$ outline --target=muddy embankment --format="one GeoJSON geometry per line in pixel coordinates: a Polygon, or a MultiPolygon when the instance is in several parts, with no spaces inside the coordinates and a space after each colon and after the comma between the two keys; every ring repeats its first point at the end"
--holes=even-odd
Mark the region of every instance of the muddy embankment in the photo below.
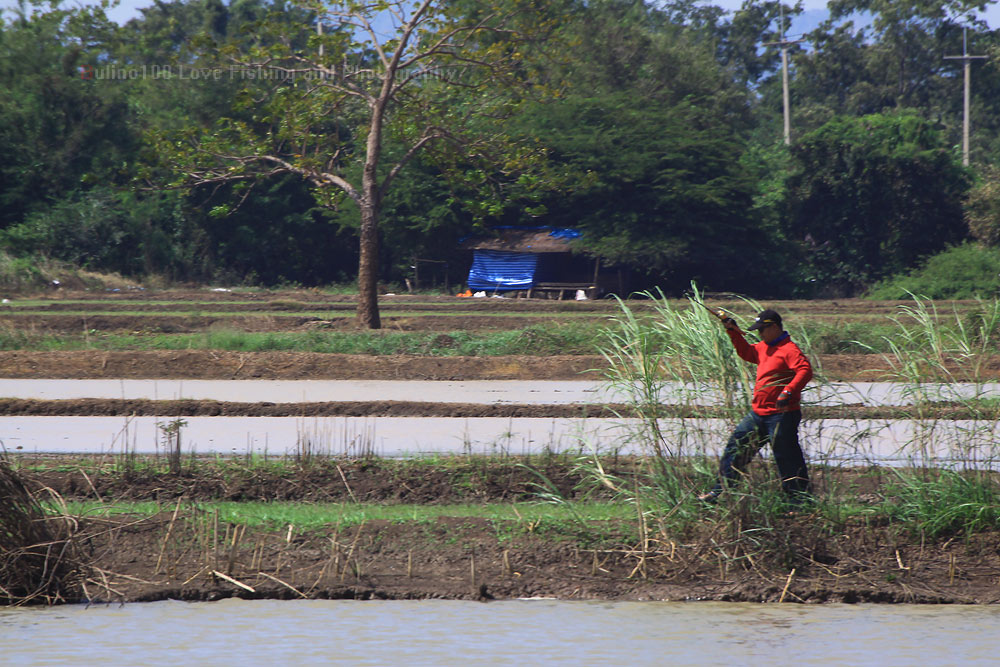
{"type": "MultiPolygon", "coordinates": [[[[20,459],[19,466],[33,487],[55,490],[66,500],[88,500],[103,508],[133,500],[156,500],[164,510],[152,517],[88,514],[74,523],[82,576],[74,597],[91,601],[243,598],[427,598],[496,599],[543,596],[567,599],[851,602],[1000,603],[1000,534],[951,535],[932,539],[888,521],[864,517],[833,520],[828,513],[762,514],[743,498],[703,507],[704,516],[684,529],[672,529],[652,518],[593,521],[522,519],[517,503],[537,502],[538,477],[523,465],[470,458],[447,466],[408,465],[402,462],[329,460],[275,468],[234,459],[226,463],[185,460],[179,473],[169,474],[147,462],[122,459],[96,466],[82,459],[20,459]],[[374,520],[307,530],[284,524],[261,528],[226,523],[206,500],[318,503],[341,506],[347,513],[360,503],[450,505],[457,503],[511,503],[513,520],[447,516],[402,522],[374,520]]],[[[588,491],[572,461],[537,456],[528,462],[568,499],[611,499],[611,490],[588,491]]],[[[849,491],[855,501],[876,503],[885,480],[863,469],[829,478],[819,470],[814,480],[821,497],[849,491]]],[[[642,461],[625,459],[607,462],[607,472],[628,480],[642,461]]]]}
{"type": "Polygon", "coordinates": [[[635,536],[637,526],[560,528],[526,522],[447,517],[420,522],[370,521],[348,527],[301,532],[294,528],[267,531],[217,524],[214,514],[184,509],[147,519],[92,520],[80,524],[87,557],[80,597],[91,601],[208,600],[223,598],[500,599],[540,596],[568,599],[640,600],[700,600],[815,603],[824,602],[993,603],[1000,602],[995,532],[936,544],[905,539],[885,528],[855,525],[828,534],[808,515],[785,518],[748,541],[732,534],[735,524],[722,520],[706,522],[698,534],[677,537],[652,531],[644,540],[635,536]]]}

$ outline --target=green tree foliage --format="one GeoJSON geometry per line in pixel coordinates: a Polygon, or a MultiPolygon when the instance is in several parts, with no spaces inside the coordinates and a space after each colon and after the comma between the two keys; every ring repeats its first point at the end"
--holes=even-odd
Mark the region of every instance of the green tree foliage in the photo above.
{"type": "Polygon", "coordinates": [[[627,94],[605,95],[599,98],[569,97],[557,105],[537,109],[539,116],[531,119],[549,147],[552,160],[564,165],[570,189],[543,200],[548,213],[537,219],[550,225],[580,227],[584,232],[583,245],[588,253],[614,263],[626,265],[662,280],[665,287],[683,289],[693,278],[716,289],[735,288],[735,279],[746,271],[755,240],[747,215],[751,201],[751,183],[735,158],[742,147],[710,111],[690,104],[650,109],[643,100],[627,94]]]}
{"type": "Polygon", "coordinates": [[[546,33],[551,21],[529,1],[497,6],[456,7],[432,0],[372,4],[350,1],[306,4],[324,27],[303,47],[297,42],[304,30],[290,28],[279,6],[255,26],[257,39],[252,45],[235,40],[218,52],[205,53],[200,65],[231,63],[249,76],[237,95],[241,116],[221,118],[213,127],[191,126],[181,135],[162,135],[158,147],[165,159],[179,166],[183,182],[196,185],[252,180],[292,174],[309,183],[319,204],[335,208],[345,196],[360,210],[360,239],[358,320],[365,326],[378,329],[379,223],[385,195],[402,169],[424,148],[456,145],[467,155],[488,154],[489,147],[505,153],[503,137],[493,126],[484,134],[482,118],[501,119],[514,99],[505,93],[513,82],[521,81],[523,70],[518,44],[525,33],[546,33]],[[394,163],[383,166],[385,144],[391,140],[403,148],[394,163]]]}
{"type": "Polygon", "coordinates": [[[788,185],[791,206],[788,222],[788,235],[800,240],[807,257],[809,276],[819,290],[830,293],[855,293],[874,281],[914,265],[922,259],[965,237],[967,229],[962,219],[962,198],[968,186],[968,177],[953,153],[943,145],[940,132],[930,123],[911,113],[870,115],[859,118],[836,118],[803,138],[792,150],[792,170],[788,185]]]}
{"type": "Polygon", "coordinates": [[[747,142],[741,161],[755,187],[754,195],[753,212],[762,225],[762,230],[779,242],[783,240],[784,229],[782,223],[787,201],[786,179],[790,164],[790,149],[783,141],[772,136],[765,139],[760,136],[764,133],[758,130],[747,142]]]}
{"type": "MultiPolygon", "coordinates": [[[[257,0],[240,0],[229,7],[210,1],[159,3],[122,28],[106,21],[98,10],[38,10],[1,26],[0,59],[5,87],[0,93],[0,138],[8,158],[0,170],[0,196],[3,200],[0,246],[15,255],[52,257],[94,270],[114,271],[133,276],[156,274],[180,281],[325,282],[347,278],[356,259],[338,229],[329,225],[304,187],[269,181],[258,187],[223,187],[191,192],[130,189],[136,173],[149,177],[156,165],[145,164],[140,137],[152,127],[210,124],[231,108],[235,88],[228,79],[201,81],[168,76],[170,66],[191,62],[194,52],[230,30],[246,40],[251,24],[265,15],[264,5],[257,0]],[[219,211],[234,211],[229,220],[219,218],[219,211]]],[[[291,17],[305,21],[306,13],[291,17]]]]}
{"type": "Polygon", "coordinates": [[[110,87],[97,87],[82,78],[80,67],[98,56],[101,42],[112,29],[99,11],[40,10],[29,16],[23,15],[8,23],[0,22],[0,153],[5,157],[0,165],[0,229],[21,221],[29,213],[49,205],[72,192],[98,184],[106,186],[128,182],[127,161],[138,145],[137,137],[128,130],[128,105],[120,91],[110,87]]]}
{"type": "Polygon", "coordinates": [[[190,208],[181,193],[174,191],[153,193],[99,186],[86,190],[75,190],[48,206],[32,211],[22,221],[0,232],[0,247],[17,256],[38,256],[62,260],[90,270],[116,272],[128,276],[160,276],[177,281],[207,281],[215,277],[213,255],[209,252],[204,222],[198,212],[190,208]]]}
{"type": "Polygon", "coordinates": [[[970,22],[969,13],[984,8],[987,0],[834,0],[830,3],[831,15],[834,20],[857,12],[868,12],[872,17],[871,31],[874,43],[872,47],[863,50],[869,85],[881,96],[886,106],[928,109],[941,100],[941,88],[949,86],[949,80],[938,75],[951,66],[941,58],[945,54],[961,48],[961,26],[970,22]]]}
{"type": "Polygon", "coordinates": [[[331,210],[316,205],[306,184],[294,176],[280,175],[257,181],[251,190],[242,182],[197,188],[188,195],[191,204],[208,213],[202,217],[194,216],[203,237],[197,246],[202,254],[202,264],[209,275],[235,283],[266,284],[300,284],[311,285],[350,281],[357,259],[357,248],[353,240],[357,228],[343,228],[333,223],[331,210]]]}
{"type": "MultiPolygon", "coordinates": [[[[941,123],[948,141],[958,144],[961,134],[962,110],[962,63],[943,56],[963,53],[963,28],[970,27],[970,53],[982,53],[993,40],[980,34],[985,26],[971,17],[988,3],[983,0],[952,0],[933,2],[922,0],[835,0],[829,3],[831,18],[804,37],[813,48],[795,56],[794,63],[795,126],[807,130],[814,129],[836,115],[864,115],[905,108],[941,123]]],[[[978,107],[995,97],[986,80],[973,88],[978,107]]],[[[996,126],[996,121],[984,110],[975,113],[976,123],[984,127],[996,126]]],[[[980,66],[976,65],[976,78],[981,77],[980,66]]]]}
{"type": "Polygon", "coordinates": [[[735,286],[737,274],[744,274],[754,255],[756,219],[746,214],[751,206],[752,184],[739,159],[743,146],[738,133],[748,122],[746,94],[731,82],[714,58],[713,45],[701,39],[702,28],[690,29],[672,23],[670,15],[636,2],[593,3],[564,30],[575,49],[568,54],[572,70],[558,102],[528,105],[511,126],[547,149],[549,171],[546,177],[548,191],[508,208],[500,221],[510,224],[541,224],[582,228],[584,235],[579,246],[587,254],[634,269],[668,289],[685,289],[693,277],[719,289],[735,286]]]}
{"type": "Polygon", "coordinates": [[[809,294],[809,284],[844,294],[911,268],[970,231],[982,243],[998,243],[996,176],[989,165],[1000,151],[1000,35],[967,18],[982,0],[834,0],[830,19],[792,50],[793,149],[782,146],[779,50],[769,46],[802,3],[748,2],[731,14],[698,0],[513,0],[319,5],[311,0],[164,0],[148,7],[124,27],[109,23],[100,10],[30,4],[6,13],[0,33],[0,249],[24,257],[40,255],[137,276],[154,272],[181,280],[314,284],[362,275],[364,322],[373,323],[375,281],[409,276],[413,258],[448,260],[459,278],[457,240],[483,224],[549,224],[584,228],[583,252],[642,271],[646,286],[682,289],[691,280],[759,295],[809,294]],[[960,209],[966,177],[952,159],[961,133],[961,63],[942,58],[961,52],[964,25],[969,25],[969,52],[992,57],[973,66],[972,157],[981,176],[960,209]],[[204,81],[176,75],[179,67],[208,67],[222,76],[204,81]],[[146,77],[106,77],[106,73],[146,67],[146,77]]]}
{"type": "MultiPolygon", "coordinates": [[[[130,21],[116,31],[107,61],[92,63],[97,73],[109,71],[113,78],[106,84],[125,90],[132,108],[131,121],[144,135],[155,129],[186,127],[193,123],[211,127],[221,115],[233,114],[234,100],[240,88],[235,76],[223,66],[218,71],[218,76],[194,77],[200,53],[218,48],[219,44],[229,39],[243,43],[255,42],[254,27],[269,11],[263,0],[236,0],[227,7],[217,0],[175,0],[171,2],[160,2],[140,10],[140,17],[130,21]],[[141,76],[115,81],[114,73],[139,72],[141,76]]],[[[302,10],[279,14],[300,32],[311,17],[302,10]]]]}
{"type": "MultiPolygon", "coordinates": [[[[480,196],[456,183],[454,176],[418,157],[402,172],[386,198],[383,209],[383,261],[389,278],[400,282],[413,274],[413,259],[423,259],[446,264],[436,265],[434,275],[448,274],[451,282],[463,282],[465,278],[463,269],[467,269],[467,251],[459,250],[459,241],[473,230],[470,202],[480,196]]],[[[431,272],[422,268],[425,275],[431,272]]]]}
{"type": "MultiPolygon", "coordinates": [[[[774,85],[778,84],[781,48],[773,43],[780,41],[783,33],[782,28],[787,32],[793,18],[802,12],[801,2],[790,5],[774,0],[760,1],[745,1],[728,22],[718,24],[715,31],[720,62],[727,68],[734,80],[745,86],[774,85]]],[[[789,53],[796,54],[801,51],[801,45],[789,45],[789,53]]]]}

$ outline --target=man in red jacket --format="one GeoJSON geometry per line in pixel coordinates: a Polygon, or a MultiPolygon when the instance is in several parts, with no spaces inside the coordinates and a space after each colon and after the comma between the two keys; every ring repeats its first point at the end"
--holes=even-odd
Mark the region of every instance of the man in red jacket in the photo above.
{"type": "Polygon", "coordinates": [[[782,488],[793,503],[800,503],[810,497],[810,486],[806,464],[798,439],[798,427],[801,420],[800,393],[813,375],[809,360],[783,329],[781,316],[772,309],[760,312],[749,331],[758,331],[762,340],[752,345],[745,340],[743,333],[732,319],[724,319],[724,325],[739,357],[758,366],[751,411],[737,426],[728,440],[720,462],[720,480],[711,491],[698,498],[711,503],[722,493],[724,486],[738,478],[763,444],[769,440],[782,482],[782,488]]]}

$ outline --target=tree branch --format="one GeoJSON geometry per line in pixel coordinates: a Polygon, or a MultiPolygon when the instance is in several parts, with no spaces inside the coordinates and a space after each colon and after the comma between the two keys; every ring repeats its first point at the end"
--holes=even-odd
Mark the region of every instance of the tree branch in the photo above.
{"type": "Polygon", "coordinates": [[[360,196],[355,187],[338,174],[317,170],[298,167],[284,159],[273,155],[256,155],[240,156],[202,151],[216,159],[239,163],[245,167],[257,162],[273,165],[271,169],[263,172],[251,173],[221,174],[213,170],[186,172],[185,176],[192,180],[192,185],[232,182],[243,180],[255,180],[285,173],[296,174],[318,186],[333,185],[341,189],[354,201],[359,201],[360,196]]]}
{"type": "Polygon", "coordinates": [[[448,135],[443,132],[436,132],[423,137],[410,147],[404,155],[389,171],[379,188],[379,197],[380,201],[384,197],[392,182],[398,174],[413,157],[425,146],[435,139],[443,138],[448,135]]]}

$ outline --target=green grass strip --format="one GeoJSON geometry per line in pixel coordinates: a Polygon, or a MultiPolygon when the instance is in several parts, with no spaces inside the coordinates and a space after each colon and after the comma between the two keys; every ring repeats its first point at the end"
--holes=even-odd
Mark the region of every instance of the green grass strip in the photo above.
{"type": "MultiPolygon", "coordinates": [[[[184,504],[181,508],[193,508],[210,513],[218,512],[220,521],[278,530],[293,525],[297,529],[341,528],[357,525],[365,521],[382,520],[400,523],[409,522],[422,523],[431,522],[440,517],[472,517],[498,521],[533,522],[609,521],[634,521],[636,508],[626,503],[587,503],[560,505],[544,503],[432,505],[320,504],[292,502],[238,502],[221,501],[184,504]]],[[[174,505],[151,502],[123,502],[108,504],[93,502],[69,502],[66,509],[70,515],[88,517],[124,514],[147,516],[173,511],[174,505]]]]}
{"type": "MultiPolygon", "coordinates": [[[[0,313],[14,317],[54,317],[58,316],[75,317],[155,317],[161,318],[176,317],[256,318],[271,317],[306,317],[320,319],[349,318],[356,317],[353,310],[328,310],[312,307],[306,310],[244,311],[214,311],[209,309],[171,310],[38,310],[23,310],[0,313]]],[[[526,318],[563,319],[605,319],[608,315],[602,312],[532,311],[484,312],[466,311],[451,312],[444,310],[396,310],[384,307],[381,311],[384,316],[414,318],[434,316],[438,317],[457,318],[484,317],[492,319],[526,318]]]]}
{"type": "MultiPolygon", "coordinates": [[[[334,319],[354,317],[356,313],[347,310],[339,311],[315,309],[296,311],[214,311],[210,309],[171,310],[158,311],[154,310],[34,310],[16,311],[2,314],[14,317],[81,317],[85,318],[102,317],[167,318],[211,317],[216,318],[261,318],[268,317],[334,319]]],[[[422,314],[443,314],[430,312],[414,312],[412,313],[391,313],[395,315],[415,316],[422,314]]]]}
{"type": "Polygon", "coordinates": [[[447,333],[425,332],[336,332],[317,330],[301,333],[279,332],[257,333],[221,330],[190,334],[109,334],[97,332],[85,335],[40,335],[17,331],[0,331],[0,350],[213,350],[247,352],[274,351],[297,351],[321,353],[379,355],[481,356],[577,354],[593,354],[600,327],[595,324],[570,323],[562,325],[535,325],[521,329],[476,333],[459,331],[447,333]]]}
{"type": "MultiPolygon", "coordinates": [[[[328,307],[353,311],[356,305],[349,301],[303,301],[291,299],[255,300],[144,300],[122,299],[69,299],[65,300],[25,299],[3,304],[3,309],[14,311],[35,308],[50,312],[57,312],[50,307],[75,305],[82,309],[91,309],[98,306],[149,308],[153,306],[169,308],[182,308],[186,310],[209,310],[218,306],[272,307],[286,312],[291,308],[303,310],[314,310],[328,307]]],[[[515,301],[509,305],[510,312],[546,314],[563,311],[599,314],[603,311],[613,313],[616,307],[613,302],[599,302],[595,310],[594,302],[588,302],[588,306],[582,309],[576,301],[515,301]]],[[[470,310],[468,301],[460,299],[449,302],[415,299],[400,301],[380,299],[380,309],[391,311],[415,306],[428,307],[445,311],[459,310],[467,314],[499,314],[488,310],[470,310]]]]}

